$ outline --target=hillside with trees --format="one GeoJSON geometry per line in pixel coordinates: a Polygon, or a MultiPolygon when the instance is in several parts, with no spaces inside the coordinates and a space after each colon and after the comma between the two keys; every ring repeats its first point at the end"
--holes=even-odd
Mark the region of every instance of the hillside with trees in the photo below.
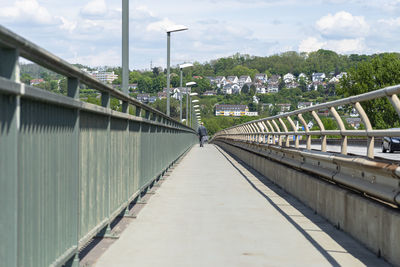
{"type": "MultiPolygon", "coordinates": [[[[341,55],[331,51],[322,49],[315,52],[307,53],[287,52],[275,55],[264,57],[236,54],[232,56],[209,61],[204,63],[194,62],[192,67],[183,70],[183,84],[193,81],[198,84],[191,89],[199,94],[202,118],[212,134],[219,130],[254,118],[223,118],[214,116],[214,108],[216,104],[242,104],[247,105],[251,111],[258,111],[261,117],[274,115],[279,112],[274,105],[278,103],[290,103],[290,110],[297,109],[298,102],[307,102],[320,103],[377,89],[400,82],[400,55],[396,53],[388,53],[369,55],[341,55]],[[342,72],[347,72],[347,76],[338,83],[316,88],[318,90],[310,90],[304,81],[299,80],[297,88],[286,88],[281,80],[278,93],[256,94],[255,87],[244,85],[240,94],[225,95],[206,77],[227,76],[239,76],[248,75],[253,79],[256,74],[262,73],[270,77],[274,75],[284,75],[290,72],[297,77],[302,72],[309,77],[314,73],[324,73],[336,75],[342,72]],[[203,92],[213,90],[219,94],[215,96],[202,96],[203,92]],[[259,103],[254,103],[254,94],[257,98],[259,103]]],[[[155,96],[166,87],[166,69],[156,67],[150,70],[134,70],[130,72],[129,83],[134,86],[130,93],[133,97],[145,93],[155,96]]],[[[60,94],[66,94],[66,78],[33,64],[21,64],[21,81],[28,84],[34,79],[43,79],[43,81],[35,86],[60,94]]],[[[397,116],[386,99],[363,104],[374,125],[379,128],[399,126],[397,116]]],[[[97,104],[100,102],[98,92],[81,85],[80,95],[82,100],[97,104]]],[[[179,67],[174,65],[171,69],[171,88],[179,87],[179,67]]],[[[122,68],[116,67],[102,67],[108,71],[114,71],[118,76],[111,86],[120,89],[122,68]]],[[[171,106],[171,117],[179,118],[179,101],[173,100],[171,106]]],[[[165,99],[159,99],[150,105],[165,112],[165,99]]],[[[96,69],[81,65],[75,65],[79,68],[96,69]]],[[[112,105],[116,109],[120,108],[117,102],[112,105]]],[[[184,106],[183,115],[186,110],[184,106]]]]}

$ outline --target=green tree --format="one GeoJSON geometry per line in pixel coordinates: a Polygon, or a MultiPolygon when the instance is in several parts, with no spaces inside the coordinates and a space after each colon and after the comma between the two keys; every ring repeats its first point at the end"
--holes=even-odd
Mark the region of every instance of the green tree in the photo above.
{"type": "MultiPolygon", "coordinates": [[[[349,71],[348,76],[342,78],[337,93],[347,96],[355,95],[364,93],[400,83],[400,59],[399,54],[390,53],[386,53],[375,57],[372,60],[360,62],[357,66],[357,68],[353,68],[349,71]]],[[[375,100],[363,102],[361,104],[366,112],[372,124],[375,128],[381,129],[399,126],[399,118],[394,109],[386,98],[380,98],[375,100]]]]}

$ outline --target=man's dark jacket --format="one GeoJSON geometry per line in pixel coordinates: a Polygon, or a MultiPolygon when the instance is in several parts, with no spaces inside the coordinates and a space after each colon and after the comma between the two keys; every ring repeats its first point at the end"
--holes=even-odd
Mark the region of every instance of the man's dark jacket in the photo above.
{"type": "Polygon", "coordinates": [[[200,137],[205,136],[207,136],[207,131],[205,127],[201,125],[200,125],[198,129],[198,135],[199,133],[200,137]]]}

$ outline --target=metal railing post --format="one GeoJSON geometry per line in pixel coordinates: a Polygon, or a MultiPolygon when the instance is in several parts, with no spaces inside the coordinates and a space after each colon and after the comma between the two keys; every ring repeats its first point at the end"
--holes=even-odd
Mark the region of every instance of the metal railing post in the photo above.
{"type": "MultiPolygon", "coordinates": [[[[359,102],[355,102],[355,107],[361,118],[364,124],[366,129],[365,130],[367,134],[368,135],[368,132],[373,130],[369,119],[367,115],[362,107],[359,102]]],[[[373,136],[367,136],[367,157],[368,157],[372,159],[374,158],[374,138],[373,136]]]]}
{"type": "MultiPolygon", "coordinates": [[[[19,185],[18,166],[19,159],[18,150],[18,136],[20,125],[20,96],[16,95],[10,96],[4,95],[0,95],[0,107],[2,108],[0,114],[0,131],[1,135],[0,142],[0,150],[4,153],[0,153],[0,203],[4,203],[0,216],[0,239],[3,240],[3,247],[0,251],[1,264],[5,266],[15,267],[19,266],[18,261],[19,256],[18,230],[20,223],[18,219],[19,208],[18,190],[19,185]],[[7,126],[7,130],[1,128],[7,126]]],[[[0,76],[15,82],[19,82],[19,53],[18,49],[0,48],[0,76]]],[[[21,83],[21,89],[25,86],[21,83]]]]}
{"type": "Polygon", "coordinates": [[[321,150],[322,152],[326,152],[327,150],[327,137],[325,133],[324,135],[325,128],[321,120],[315,111],[313,111],[311,112],[313,117],[316,121],[320,129],[322,137],[321,144],[321,150]]]}
{"type": "Polygon", "coordinates": [[[309,133],[309,129],[307,124],[302,115],[303,114],[298,114],[298,117],[300,121],[303,125],[306,133],[307,133],[306,138],[307,136],[307,141],[306,148],[307,150],[311,150],[311,135],[307,134],[309,133]]]}
{"type": "Polygon", "coordinates": [[[291,116],[288,116],[286,117],[290,124],[294,132],[295,136],[295,148],[299,148],[299,135],[297,133],[298,131],[296,126],[293,121],[290,117],[291,116]]]}
{"type": "Polygon", "coordinates": [[[340,129],[341,139],[341,154],[347,155],[347,137],[345,134],[346,129],[345,128],[344,124],[341,118],[334,107],[331,107],[330,110],[336,121],[340,129]]]}

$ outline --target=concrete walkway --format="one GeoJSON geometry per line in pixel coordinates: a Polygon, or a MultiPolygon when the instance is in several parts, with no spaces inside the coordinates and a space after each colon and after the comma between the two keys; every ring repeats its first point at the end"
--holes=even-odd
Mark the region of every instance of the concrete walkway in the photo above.
{"type": "Polygon", "coordinates": [[[95,267],[142,266],[269,266],[385,266],[385,262],[378,258],[354,240],[332,226],[305,206],[270,183],[244,167],[212,144],[204,148],[194,147],[152,197],[136,219],[128,227],[121,236],[97,261],[95,267]]]}

